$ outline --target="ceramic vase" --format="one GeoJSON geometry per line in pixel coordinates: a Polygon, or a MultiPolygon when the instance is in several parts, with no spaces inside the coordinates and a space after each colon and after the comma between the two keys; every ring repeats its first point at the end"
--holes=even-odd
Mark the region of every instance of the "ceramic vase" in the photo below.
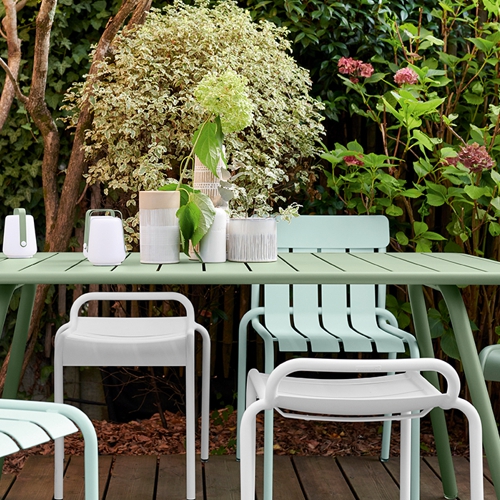
{"type": "Polygon", "coordinates": [[[228,237],[227,242],[228,260],[239,262],[271,262],[277,260],[277,231],[276,220],[273,218],[245,218],[241,219],[229,219],[228,226],[228,237]]]}
{"type": "Polygon", "coordinates": [[[180,206],[180,191],[140,191],[139,196],[140,244],[140,263],[163,264],[179,262],[180,246],[180,235],[179,224],[176,213],[180,206]]]}
{"type": "Polygon", "coordinates": [[[209,263],[218,263],[226,261],[226,252],[227,228],[228,214],[223,208],[215,208],[216,213],[214,221],[207,233],[202,239],[199,245],[199,254],[203,261],[209,263]]]}

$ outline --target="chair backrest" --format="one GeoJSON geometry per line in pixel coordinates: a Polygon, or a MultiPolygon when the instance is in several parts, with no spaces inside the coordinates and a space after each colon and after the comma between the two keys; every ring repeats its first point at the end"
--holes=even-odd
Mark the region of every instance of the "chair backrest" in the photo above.
{"type": "Polygon", "coordinates": [[[278,251],[309,252],[343,252],[351,250],[360,251],[378,251],[383,252],[389,244],[390,239],[388,218],[381,215],[364,215],[360,216],[342,215],[329,216],[325,215],[305,215],[293,219],[288,223],[284,221],[280,221],[277,226],[278,251]]]}
{"type": "Polygon", "coordinates": [[[108,300],[115,301],[173,301],[181,303],[184,307],[188,321],[190,329],[194,329],[195,317],[193,306],[189,299],[182,294],[175,292],[91,292],[82,295],[77,298],[72,305],[70,312],[70,323],[77,323],[80,310],[84,304],[93,300],[100,301],[108,300]]]}
{"type": "MultiPolygon", "coordinates": [[[[324,326],[329,332],[344,331],[345,335],[341,335],[345,350],[369,352],[373,350],[372,340],[353,333],[353,327],[359,331],[376,331],[376,320],[375,307],[385,308],[385,286],[363,285],[292,285],[263,285],[264,294],[261,300],[260,293],[261,289],[257,284],[252,291],[252,308],[263,303],[265,324],[275,331],[281,329],[285,318],[293,314],[293,324],[298,331],[322,330],[324,326]],[[319,311],[322,321],[317,320],[319,311]]],[[[277,227],[278,250],[292,252],[385,252],[390,240],[389,224],[387,217],[379,215],[359,216],[320,216],[312,215],[295,218],[289,223],[280,220],[277,227]]],[[[337,351],[338,349],[325,335],[321,335],[311,341],[313,351],[337,351]]],[[[387,345],[382,338],[376,349],[385,352],[403,351],[402,344],[395,350],[392,340],[387,345]]],[[[289,350],[301,350],[300,346],[289,350]]]]}

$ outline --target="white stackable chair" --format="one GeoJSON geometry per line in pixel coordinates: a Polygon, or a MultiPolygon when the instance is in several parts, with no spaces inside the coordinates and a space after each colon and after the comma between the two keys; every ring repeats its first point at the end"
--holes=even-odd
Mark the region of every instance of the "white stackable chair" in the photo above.
{"type": "MultiPolygon", "coordinates": [[[[173,292],[98,292],[81,295],[71,307],[69,322],[61,327],[56,335],[55,344],[54,377],[54,392],[56,402],[63,402],[63,366],[186,366],[186,465],[187,499],[191,500],[195,498],[195,332],[201,333],[203,341],[202,372],[201,435],[201,460],[207,460],[209,444],[209,386],[210,364],[210,337],[205,328],[196,322],[192,304],[184,295],[173,292]],[[80,309],[88,302],[93,300],[130,301],[168,301],[181,303],[185,310],[185,316],[159,317],[93,317],[79,316],[80,309]]],[[[64,442],[59,438],[56,442],[55,463],[55,499],[63,499],[62,476],[63,478],[64,442]]]]}
{"type": "Polygon", "coordinates": [[[241,480],[241,500],[255,500],[255,457],[256,415],[263,410],[275,409],[288,418],[331,421],[381,421],[389,419],[401,421],[401,457],[400,500],[410,500],[411,491],[411,446],[410,425],[411,419],[422,417],[435,407],[446,409],[457,408],[467,416],[469,428],[471,500],[483,500],[483,473],[481,420],[475,408],[467,401],[459,398],[460,380],[455,370],[444,361],[429,358],[386,360],[342,360],[299,358],[282,363],[269,374],[263,374],[254,369],[248,373],[247,407],[243,415],[240,434],[241,454],[240,468],[241,480]],[[329,379],[301,378],[288,376],[297,372],[354,373],[353,378],[329,379]],[[444,376],[447,386],[446,392],[439,391],[421,375],[420,371],[434,371],[444,376]],[[385,374],[359,378],[358,373],[371,374],[385,374]]]}
{"type": "MultiPolygon", "coordinates": [[[[311,285],[252,285],[251,308],[243,317],[239,325],[238,392],[238,425],[237,458],[240,454],[240,422],[245,406],[245,388],[247,372],[247,338],[249,325],[263,339],[265,352],[265,371],[269,374],[274,367],[274,348],[284,352],[336,353],[340,352],[380,354],[392,358],[407,351],[412,358],[419,358],[419,350],[415,337],[399,328],[396,318],[385,307],[386,287],[370,285],[311,285]]],[[[342,253],[353,251],[362,253],[385,252],[390,242],[389,220],[383,215],[356,216],[346,215],[305,215],[293,219],[290,223],[279,221],[277,231],[278,250],[282,252],[317,252],[319,257],[325,252],[342,253]]],[[[267,412],[265,418],[264,468],[265,488],[264,499],[269,500],[272,496],[272,428],[272,412],[267,412]]],[[[384,426],[381,460],[389,459],[390,439],[390,420],[384,426]]],[[[414,450],[420,434],[419,422],[415,420],[413,434],[414,450]]],[[[418,482],[415,481],[413,499],[419,498],[418,482]]],[[[418,478],[418,463],[413,470],[418,478]]]]}
{"type": "Polygon", "coordinates": [[[9,455],[23,449],[27,449],[46,442],[50,440],[64,437],[80,430],[84,439],[85,500],[99,500],[98,475],[98,445],[95,430],[89,418],[82,412],[73,406],[46,402],[0,399],[0,458],[9,455]]]}

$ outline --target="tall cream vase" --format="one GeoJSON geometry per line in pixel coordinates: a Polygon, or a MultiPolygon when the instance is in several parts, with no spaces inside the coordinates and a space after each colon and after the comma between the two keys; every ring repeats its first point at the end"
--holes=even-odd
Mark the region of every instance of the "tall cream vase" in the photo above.
{"type": "Polygon", "coordinates": [[[176,213],[180,206],[180,191],[140,191],[139,196],[140,247],[140,263],[163,264],[179,262],[180,248],[180,235],[179,224],[176,213]]]}

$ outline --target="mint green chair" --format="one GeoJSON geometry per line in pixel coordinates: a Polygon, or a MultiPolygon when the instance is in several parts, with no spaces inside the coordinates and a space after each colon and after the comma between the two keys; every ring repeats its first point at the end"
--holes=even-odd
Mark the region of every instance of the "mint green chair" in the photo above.
{"type": "Polygon", "coordinates": [[[21,449],[27,449],[49,441],[66,436],[80,430],[84,438],[85,500],[99,500],[98,475],[98,445],[95,430],[89,418],[77,408],[69,405],[46,402],[0,399],[0,458],[15,453],[21,449]]]}
{"type": "MultiPolygon", "coordinates": [[[[294,353],[371,353],[391,358],[408,353],[411,358],[419,358],[419,350],[414,336],[398,328],[397,320],[385,307],[386,287],[369,285],[252,285],[251,308],[243,317],[239,326],[238,409],[238,438],[237,458],[239,459],[239,432],[241,420],[245,407],[247,364],[247,332],[249,325],[263,339],[265,352],[265,372],[270,374],[274,367],[275,345],[279,351],[294,353]]],[[[339,253],[353,251],[366,253],[385,252],[390,240],[388,219],[384,216],[312,216],[295,217],[290,223],[279,221],[277,230],[278,250],[292,252],[317,252],[320,260],[322,251],[339,253]]],[[[273,432],[272,410],[265,413],[264,480],[264,499],[272,499],[272,466],[273,432]]],[[[414,459],[412,466],[412,498],[419,498],[419,422],[416,418],[412,423],[414,459]]],[[[389,459],[390,431],[390,421],[386,421],[384,427],[381,461],[389,459]]]]}

